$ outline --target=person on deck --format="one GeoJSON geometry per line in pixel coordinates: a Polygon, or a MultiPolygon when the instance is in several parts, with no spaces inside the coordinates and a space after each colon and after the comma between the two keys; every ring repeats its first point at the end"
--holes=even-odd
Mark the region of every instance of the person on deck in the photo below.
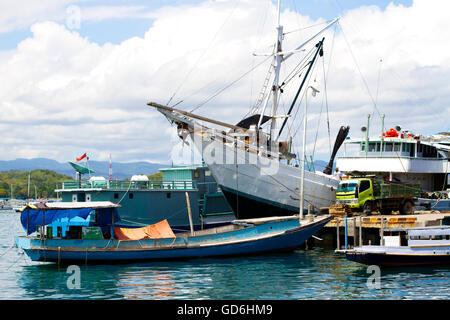
{"type": "Polygon", "coordinates": [[[336,167],[335,170],[334,175],[333,175],[336,179],[341,180],[342,180],[342,176],[341,172],[340,172],[338,167],[336,167]]]}

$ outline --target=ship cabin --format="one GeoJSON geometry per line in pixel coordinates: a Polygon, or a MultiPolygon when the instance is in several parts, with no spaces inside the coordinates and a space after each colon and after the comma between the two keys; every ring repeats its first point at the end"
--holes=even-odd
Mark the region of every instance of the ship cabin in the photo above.
{"type": "Polygon", "coordinates": [[[217,223],[227,222],[235,218],[233,213],[207,166],[203,165],[196,166],[165,168],[159,169],[162,175],[161,180],[151,180],[145,175],[134,175],[130,179],[116,180],[108,180],[103,177],[94,177],[63,182],[61,188],[55,190],[60,196],[62,202],[87,202],[108,201],[121,205],[118,209],[121,221],[119,226],[128,227],[135,227],[157,223],[165,218],[175,230],[184,231],[189,229],[187,198],[189,201],[194,227],[198,229],[217,223]]]}

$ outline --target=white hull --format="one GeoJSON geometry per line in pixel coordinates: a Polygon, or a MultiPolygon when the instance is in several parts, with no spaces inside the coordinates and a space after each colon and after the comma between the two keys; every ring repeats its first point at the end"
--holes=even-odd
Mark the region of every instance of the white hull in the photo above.
{"type": "MultiPolygon", "coordinates": [[[[250,205],[259,207],[257,203],[265,203],[264,210],[267,210],[267,206],[271,206],[275,211],[278,206],[281,215],[286,210],[298,213],[300,204],[301,168],[288,165],[275,158],[271,159],[236,147],[231,143],[224,143],[219,139],[203,134],[199,134],[197,130],[191,137],[206,163],[238,216],[247,213],[240,213],[238,208],[246,208],[250,205]],[[239,203],[244,198],[254,204],[239,203]]],[[[339,180],[324,174],[305,171],[305,186],[304,190],[305,204],[304,211],[310,203],[316,210],[323,207],[328,207],[334,203],[339,180]]],[[[262,217],[267,213],[261,212],[262,217]]]]}

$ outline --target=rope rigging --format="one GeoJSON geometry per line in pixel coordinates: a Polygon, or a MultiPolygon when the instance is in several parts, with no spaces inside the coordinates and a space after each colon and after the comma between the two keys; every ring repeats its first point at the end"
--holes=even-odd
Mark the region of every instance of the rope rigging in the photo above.
{"type": "MultiPolygon", "coordinates": [[[[208,45],[206,50],[203,51],[194,64],[185,76],[179,85],[166,104],[168,106],[175,96],[179,91],[186,81],[187,79],[196,68],[200,61],[205,55],[207,51],[211,48],[218,35],[223,28],[226,24],[233,14],[237,7],[240,2],[240,0],[236,0],[234,5],[231,11],[222,24],[216,32],[211,40],[208,45]]],[[[185,100],[184,99],[177,103],[178,104],[185,100]]]]}
{"type": "Polygon", "coordinates": [[[360,75],[364,85],[370,98],[372,101],[374,108],[377,112],[380,118],[381,118],[381,113],[378,108],[375,100],[371,93],[367,83],[364,77],[351,47],[349,42],[348,41],[342,26],[340,22],[338,22],[339,27],[342,32],[343,37],[346,43],[351,55],[354,62],[360,75]]]}

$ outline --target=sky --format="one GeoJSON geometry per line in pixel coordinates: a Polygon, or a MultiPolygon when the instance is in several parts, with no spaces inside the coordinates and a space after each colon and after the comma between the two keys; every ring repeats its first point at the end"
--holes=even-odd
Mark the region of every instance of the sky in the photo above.
{"type": "MultiPolygon", "coordinates": [[[[270,63],[267,58],[253,53],[270,53],[276,34],[276,2],[264,0],[163,0],[159,1],[21,0],[3,0],[0,4],[0,144],[1,160],[44,157],[64,162],[72,161],[86,152],[92,160],[108,160],[111,153],[114,162],[143,161],[170,164],[183,147],[176,135],[176,131],[162,115],[145,104],[149,101],[176,104],[178,109],[189,110],[201,105],[195,113],[230,123],[238,123],[256,101],[270,63]],[[229,88],[210,100],[218,91],[232,84],[229,88]],[[236,82],[252,68],[256,70],[236,82]]],[[[361,137],[360,129],[371,115],[370,131],[375,136],[381,132],[381,114],[385,114],[385,126],[389,128],[398,125],[419,134],[432,134],[449,130],[450,82],[450,22],[447,18],[450,4],[447,0],[410,0],[406,1],[362,0],[290,0],[282,2],[281,19],[285,34],[283,48],[293,49],[322,27],[326,21],[339,17],[339,24],[325,31],[324,56],[316,64],[309,83],[321,91],[316,97],[308,96],[308,124],[307,153],[327,162],[339,126],[350,125],[350,137],[361,137]]],[[[289,121],[289,131],[295,133],[294,144],[296,151],[301,148],[302,107],[298,107],[289,121]]],[[[286,111],[299,82],[296,78],[287,87],[281,98],[280,111],[286,111]]],[[[308,48],[286,61],[286,70],[282,69],[281,79],[288,79],[288,67],[294,67],[319,39],[308,48]]]]}

